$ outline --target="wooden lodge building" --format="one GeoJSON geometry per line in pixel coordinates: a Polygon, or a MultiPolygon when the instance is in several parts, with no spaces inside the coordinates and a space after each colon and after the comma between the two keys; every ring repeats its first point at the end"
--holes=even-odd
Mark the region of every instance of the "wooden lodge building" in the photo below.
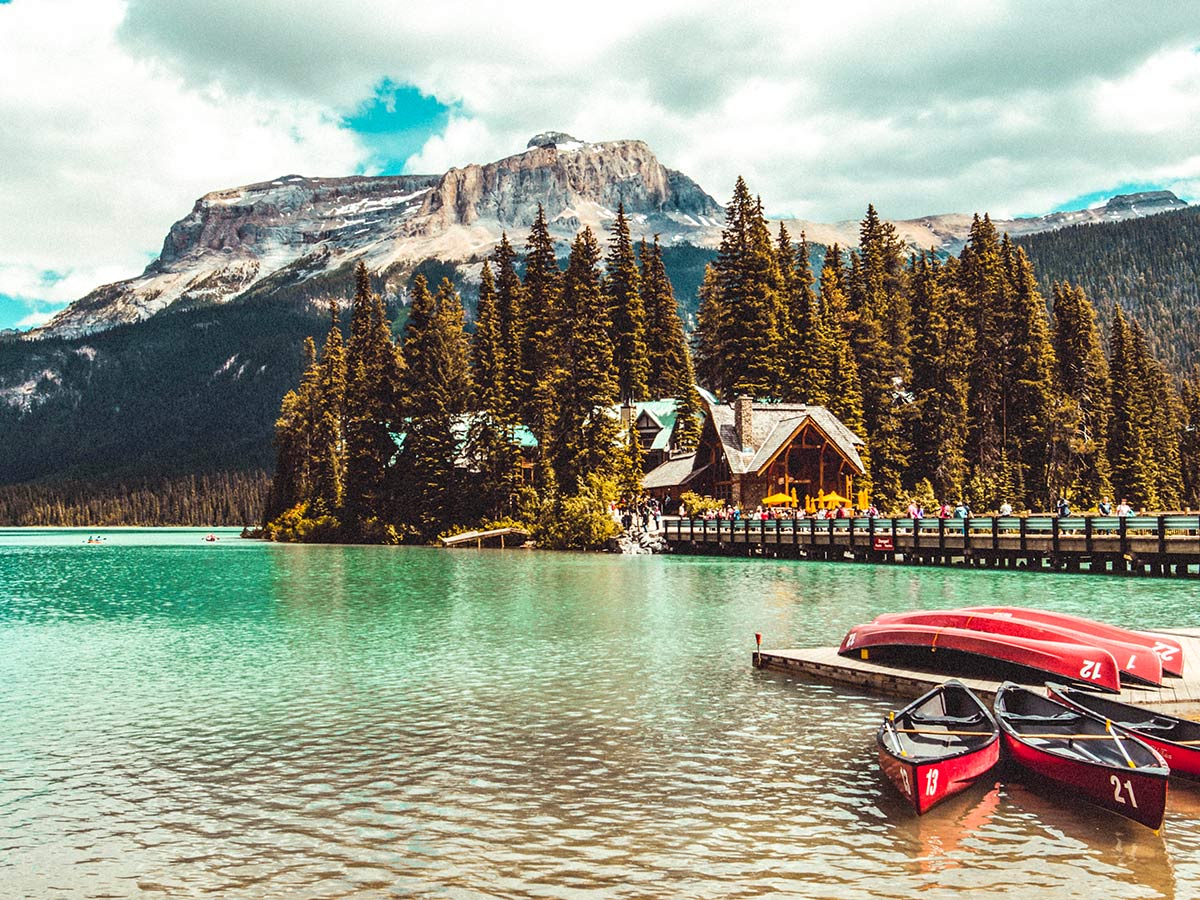
{"type": "Polygon", "coordinates": [[[643,487],[651,496],[678,498],[683,491],[691,491],[747,508],[753,508],[768,496],[781,493],[793,494],[801,504],[830,494],[853,498],[854,478],[865,471],[858,449],[865,444],[826,408],[802,404],[760,403],[742,395],[731,404],[720,404],[705,398],[706,416],[696,453],[673,456],[644,476],[643,487]]]}

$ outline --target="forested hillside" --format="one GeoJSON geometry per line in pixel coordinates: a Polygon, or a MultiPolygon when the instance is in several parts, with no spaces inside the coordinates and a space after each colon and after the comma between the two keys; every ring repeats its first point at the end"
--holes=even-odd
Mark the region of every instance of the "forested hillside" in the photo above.
{"type": "Polygon", "coordinates": [[[1113,304],[1118,303],[1144,327],[1151,352],[1178,375],[1200,361],[1200,208],[1190,208],[1122,222],[1076,226],[1017,239],[1033,263],[1042,291],[1048,295],[1053,283],[1066,281],[1081,286],[1098,311],[1104,334],[1110,330],[1113,304]]]}

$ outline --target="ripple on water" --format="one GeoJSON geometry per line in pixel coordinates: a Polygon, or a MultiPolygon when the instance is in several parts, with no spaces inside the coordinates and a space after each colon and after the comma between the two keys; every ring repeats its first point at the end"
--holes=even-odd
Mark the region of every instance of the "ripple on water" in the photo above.
{"type": "Polygon", "coordinates": [[[918,820],[882,780],[874,761],[873,731],[888,702],[749,669],[752,632],[764,631],[773,646],[834,641],[857,620],[906,606],[1018,601],[1037,590],[1052,607],[1144,617],[1140,624],[1196,625],[1186,593],[1171,582],[1147,582],[738,560],[640,559],[525,553],[455,553],[387,548],[284,547],[238,542],[199,548],[186,533],[175,541],[103,545],[0,544],[0,877],[14,896],[297,896],[714,897],[776,895],[823,897],[1063,896],[1166,897],[1200,895],[1198,792],[1175,791],[1163,837],[1088,809],[1070,808],[1020,785],[980,786],[918,820]]]}

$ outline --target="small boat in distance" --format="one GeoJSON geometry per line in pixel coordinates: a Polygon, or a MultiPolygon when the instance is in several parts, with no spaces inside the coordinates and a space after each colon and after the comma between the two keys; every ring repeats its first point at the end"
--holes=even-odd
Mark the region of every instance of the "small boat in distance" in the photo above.
{"type": "Polygon", "coordinates": [[[1014,617],[1027,621],[1071,629],[1081,635],[1099,636],[1114,640],[1143,645],[1154,651],[1159,656],[1164,674],[1181,677],[1183,673],[1183,651],[1180,642],[1164,635],[1143,633],[1078,616],[1068,614],[1021,607],[989,607],[966,607],[962,611],[1014,617]]]}
{"type": "Polygon", "coordinates": [[[950,680],[887,717],[878,731],[877,743],[880,766],[889,779],[913,806],[918,814],[922,814],[941,801],[963,791],[994,767],[1000,755],[999,730],[992,714],[976,695],[958,681],[950,680]]]}
{"type": "Polygon", "coordinates": [[[991,634],[967,629],[908,624],[868,624],[856,625],[847,633],[838,651],[839,655],[869,659],[871,651],[904,648],[926,648],[931,655],[941,651],[951,651],[1020,666],[1048,675],[1073,682],[1082,682],[1094,689],[1115,693],[1120,691],[1119,669],[1111,653],[1097,647],[1076,643],[1046,641],[1010,635],[991,634]]]}
{"type": "Polygon", "coordinates": [[[210,533],[202,539],[206,542],[215,542],[219,540],[219,537],[214,534],[210,533]]]}
{"type": "Polygon", "coordinates": [[[1200,723],[1164,713],[1152,711],[1063,685],[1048,682],[1046,686],[1050,697],[1069,706],[1080,709],[1110,721],[1121,728],[1134,734],[1159,753],[1169,766],[1171,775],[1176,775],[1200,781],[1200,723]]]}
{"type": "Polygon", "coordinates": [[[1004,753],[1022,767],[1062,789],[1064,797],[1076,796],[1156,830],[1161,827],[1165,811],[1169,770],[1163,758],[1150,746],[1104,719],[1066,705],[1008,681],[998,689],[993,710],[1001,731],[1004,753]]]}
{"type": "Polygon", "coordinates": [[[914,624],[938,627],[952,627],[996,634],[1032,638],[1038,640],[1072,643],[1098,647],[1111,653],[1122,677],[1156,686],[1162,685],[1162,665],[1158,656],[1148,646],[1097,636],[1086,636],[1067,628],[1034,622],[1010,616],[956,609],[946,610],[921,610],[879,615],[874,622],[881,624],[914,624]]]}

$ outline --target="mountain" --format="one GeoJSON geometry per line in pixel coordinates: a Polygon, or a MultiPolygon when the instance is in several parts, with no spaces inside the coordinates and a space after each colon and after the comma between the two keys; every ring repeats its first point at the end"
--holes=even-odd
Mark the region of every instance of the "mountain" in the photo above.
{"type": "MultiPolygon", "coordinates": [[[[695,311],[694,289],[711,254],[695,254],[694,248],[711,251],[719,244],[724,209],[689,177],[662,165],[644,142],[633,140],[587,143],[560,132],[545,132],[532,138],[523,152],[486,165],[470,165],[438,175],[321,178],[296,175],[206,194],[169,230],[158,258],[138,277],[99,287],[67,308],[29,336],[73,338],[145,319],[158,313],[270,297],[311,300],[347,295],[353,266],[361,258],[376,277],[378,289],[391,300],[403,302],[413,273],[441,261],[430,274],[455,276],[470,304],[480,265],[506,230],[519,248],[541,203],[564,253],[579,229],[587,224],[603,236],[623,202],[635,238],[658,235],[680,265],[677,289],[685,314],[695,311]]],[[[995,223],[1015,237],[1087,222],[1126,220],[1188,205],[1167,191],[1116,196],[1101,207],[995,223]]],[[[971,214],[944,214],[894,222],[902,238],[914,247],[957,252],[969,234],[971,214]]],[[[792,235],[804,232],[813,244],[855,246],[858,240],[858,220],[835,223],[787,220],[792,235]]]]}
{"type": "Polygon", "coordinates": [[[718,238],[724,210],[690,178],[661,164],[644,142],[632,140],[588,144],[554,131],[533,138],[524,152],[486,165],[471,165],[439,175],[327,178],[287,175],[275,180],[211,193],[198,200],[189,215],[172,225],[158,258],[137,278],[99,287],[57,315],[33,336],[75,337],[144,319],[160,312],[282,294],[315,298],[339,293],[360,258],[378,278],[384,294],[404,296],[407,279],[424,260],[471,264],[483,260],[506,230],[519,246],[542,204],[554,235],[566,246],[584,224],[602,233],[623,201],[635,235],[661,234],[666,243],[711,244],[718,238]]]}

